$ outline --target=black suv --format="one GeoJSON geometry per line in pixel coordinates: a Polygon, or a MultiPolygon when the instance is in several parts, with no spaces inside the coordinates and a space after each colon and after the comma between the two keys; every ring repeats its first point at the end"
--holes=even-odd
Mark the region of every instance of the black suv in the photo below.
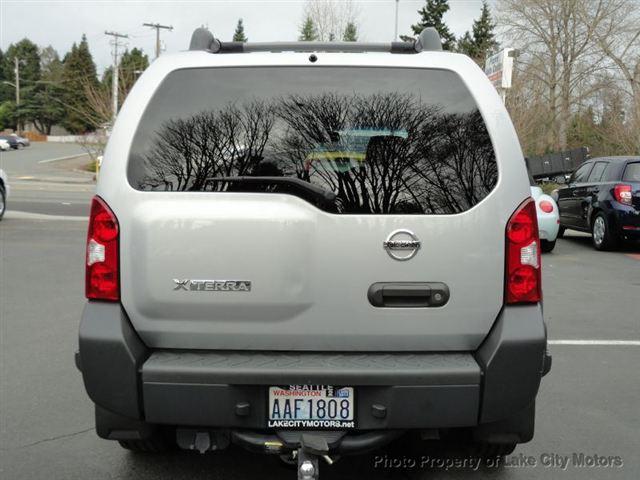
{"type": "Polygon", "coordinates": [[[640,240],[640,157],[620,157],[603,157],[591,159],[582,164],[571,176],[567,186],[557,190],[557,199],[560,215],[560,225],[559,238],[564,232],[566,228],[592,233],[593,246],[599,250],[614,250],[622,240],[640,240]]]}

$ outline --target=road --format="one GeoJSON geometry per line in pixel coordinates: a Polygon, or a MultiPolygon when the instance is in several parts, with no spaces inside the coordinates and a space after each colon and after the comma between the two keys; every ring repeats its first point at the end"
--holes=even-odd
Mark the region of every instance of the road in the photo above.
{"type": "Polygon", "coordinates": [[[55,144],[34,142],[31,146],[21,150],[13,150],[6,152],[0,152],[0,167],[8,174],[11,188],[11,196],[8,201],[8,209],[14,217],[17,212],[23,212],[48,215],[75,216],[87,216],[89,203],[94,191],[93,174],[82,169],[89,161],[82,148],[75,144],[55,144]]]}
{"type": "MultiPolygon", "coordinates": [[[[59,170],[43,171],[38,175],[54,177],[56,190],[47,190],[38,204],[34,198],[39,180],[20,180],[28,183],[21,205],[29,214],[11,212],[0,224],[0,474],[3,479],[117,479],[121,478],[181,480],[251,478],[268,479],[295,478],[295,473],[281,466],[276,459],[235,450],[202,456],[184,451],[162,456],[130,454],[113,442],[98,439],[93,430],[93,411],[73,362],[73,353],[77,347],[77,330],[83,303],[83,264],[86,223],[83,211],[66,211],[56,204],[62,197],[82,203],[91,198],[91,183],[83,185],[88,191],[73,191],[75,184],[60,184],[65,175],[59,170]]],[[[519,456],[510,456],[512,465],[497,469],[485,469],[479,473],[420,468],[374,468],[376,457],[341,459],[333,468],[323,467],[323,479],[367,478],[453,479],[466,478],[525,479],[640,478],[640,438],[639,383],[640,345],[576,345],[552,344],[553,370],[543,381],[537,403],[538,411],[535,440],[519,447],[514,454],[533,457],[537,466],[514,465],[519,456]],[[578,467],[570,462],[563,472],[559,462],[573,454],[621,457],[623,467],[578,467]],[[544,467],[540,461],[551,457],[557,466],[544,467]]],[[[631,249],[612,253],[594,252],[586,236],[569,233],[566,239],[559,240],[555,251],[543,257],[545,311],[551,340],[640,340],[640,251],[631,249]]],[[[442,454],[440,450],[411,451],[387,449],[387,464],[405,458],[420,460],[418,454],[442,454]]],[[[3,160],[9,172],[16,167],[3,160]]]]}

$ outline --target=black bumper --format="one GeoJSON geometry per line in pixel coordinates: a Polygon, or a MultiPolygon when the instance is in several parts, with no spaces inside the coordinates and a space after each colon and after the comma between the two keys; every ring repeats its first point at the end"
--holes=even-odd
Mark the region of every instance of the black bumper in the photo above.
{"type": "Polygon", "coordinates": [[[147,348],[135,333],[125,313],[118,304],[90,302],[85,307],[80,329],[80,349],[77,363],[82,372],[87,393],[99,408],[102,419],[109,417],[114,429],[98,427],[98,433],[105,438],[119,438],[117,431],[127,430],[121,425],[126,417],[135,425],[140,423],[221,428],[266,429],[267,385],[329,384],[356,386],[356,427],[360,430],[466,427],[495,423],[512,418],[532,406],[542,377],[551,363],[546,353],[546,332],[539,305],[504,307],[487,338],[476,352],[441,353],[369,353],[255,352],[221,352],[168,350],[154,351],[147,348]],[[114,416],[125,417],[118,422],[113,420],[114,416]]]}

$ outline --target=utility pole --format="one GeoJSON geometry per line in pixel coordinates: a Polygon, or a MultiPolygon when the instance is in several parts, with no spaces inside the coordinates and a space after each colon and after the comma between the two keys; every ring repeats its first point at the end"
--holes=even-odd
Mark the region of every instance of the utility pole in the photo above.
{"type": "Polygon", "coordinates": [[[171,31],[173,30],[173,26],[163,25],[156,23],[143,23],[143,26],[145,26],[156,29],[156,45],[155,58],[157,59],[160,54],[160,30],[163,29],[171,31]]]}
{"type": "Polygon", "coordinates": [[[128,38],[128,35],[122,34],[115,32],[105,31],[105,35],[113,37],[114,52],[113,56],[114,60],[112,76],[112,88],[113,110],[113,122],[115,122],[118,110],[118,82],[119,78],[118,61],[118,48],[121,44],[120,43],[120,38],[128,38]]]}
{"type": "Polygon", "coordinates": [[[397,41],[398,39],[398,16],[399,0],[396,0],[395,15],[395,24],[394,37],[394,41],[397,41]]]}
{"type": "Polygon", "coordinates": [[[20,78],[19,69],[20,61],[16,55],[14,58],[14,64],[15,82],[16,102],[16,106],[20,106],[20,78]]]}

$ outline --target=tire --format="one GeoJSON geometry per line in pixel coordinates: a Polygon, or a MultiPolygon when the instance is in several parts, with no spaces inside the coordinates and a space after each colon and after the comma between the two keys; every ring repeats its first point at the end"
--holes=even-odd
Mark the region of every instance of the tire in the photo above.
{"type": "Polygon", "coordinates": [[[595,216],[591,226],[592,240],[593,245],[596,250],[603,251],[613,250],[617,248],[619,244],[619,239],[615,233],[613,232],[607,219],[603,212],[599,212],[595,216]]]}
{"type": "Polygon", "coordinates": [[[0,184],[0,219],[1,221],[6,210],[6,195],[4,187],[0,184]]]}
{"type": "Polygon", "coordinates": [[[561,238],[563,238],[564,234],[566,230],[566,227],[562,226],[560,226],[558,231],[556,239],[561,238]]]}
{"type": "Polygon", "coordinates": [[[556,242],[556,241],[541,240],[541,248],[542,252],[546,253],[550,253],[554,249],[556,242]]]}
{"type": "Polygon", "coordinates": [[[21,143],[18,143],[16,148],[19,150],[23,149],[24,147],[25,146],[21,143]]]}

